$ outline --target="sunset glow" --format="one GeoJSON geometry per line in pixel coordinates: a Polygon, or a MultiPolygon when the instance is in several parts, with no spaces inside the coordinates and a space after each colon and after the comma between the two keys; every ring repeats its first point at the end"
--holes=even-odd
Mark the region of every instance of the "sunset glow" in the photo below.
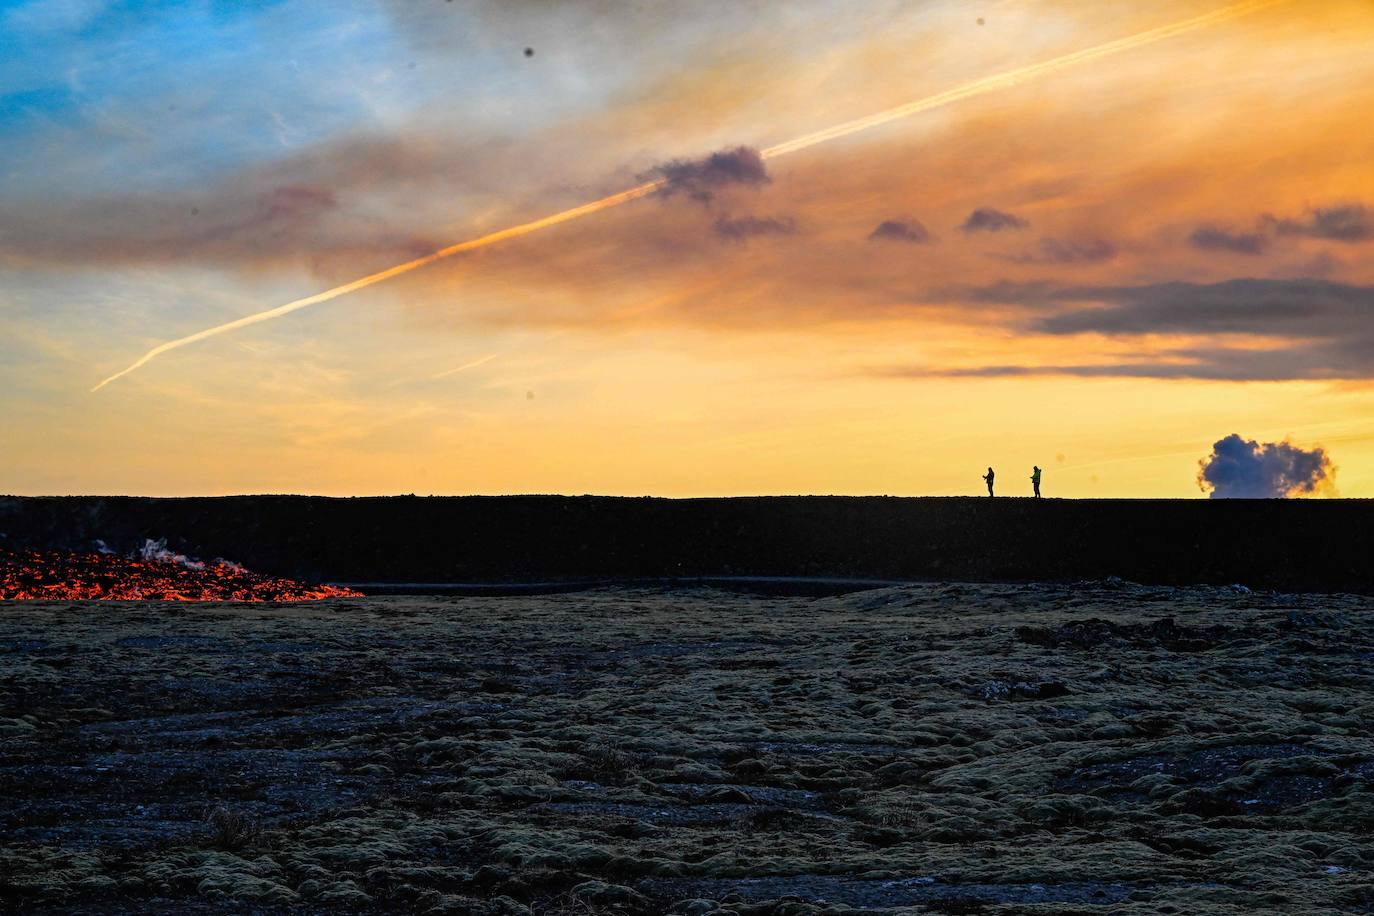
{"type": "Polygon", "coordinates": [[[648,493],[671,496],[759,493],[975,494],[990,463],[1013,496],[1038,464],[1047,496],[1199,496],[1198,463],[1223,436],[1324,447],[1336,468],[1326,495],[1374,496],[1374,264],[1373,6],[1362,0],[1084,4],[951,2],[836,4],[603,9],[519,3],[281,3],[265,9],[193,5],[153,15],[104,4],[17,4],[0,13],[15,52],[0,59],[0,270],[1,491],[20,493],[648,493]]]}

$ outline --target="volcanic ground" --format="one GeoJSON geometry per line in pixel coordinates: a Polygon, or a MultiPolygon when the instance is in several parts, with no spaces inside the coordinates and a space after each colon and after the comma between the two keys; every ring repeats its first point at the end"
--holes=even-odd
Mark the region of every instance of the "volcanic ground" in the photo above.
{"type": "Polygon", "coordinates": [[[312,604],[12,603],[0,609],[0,909],[39,913],[383,911],[486,914],[1135,913],[1369,912],[1374,906],[1374,646],[1367,625],[1370,597],[1278,595],[1224,587],[1171,588],[1104,581],[1074,585],[914,585],[823,597],[772,597],[706,589],[620,587],[546,596],[340,598],[312,604]]]}

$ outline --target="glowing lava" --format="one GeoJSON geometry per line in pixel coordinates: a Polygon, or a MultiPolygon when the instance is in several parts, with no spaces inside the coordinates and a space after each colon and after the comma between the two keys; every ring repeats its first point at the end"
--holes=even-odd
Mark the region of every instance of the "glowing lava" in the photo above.
{"type": "Polygon", "coordinates": [[[259,575],[225,560],[201,563],[172,557],[130,557],[109,553],[83,553],[68,551],[0,551],[0,600],[49,601],[87,601],[91,600],[213,602],[301,602],[343,597],[361,597],[361,592],[330,585],[309,585],[288,579],[259,575]]]}

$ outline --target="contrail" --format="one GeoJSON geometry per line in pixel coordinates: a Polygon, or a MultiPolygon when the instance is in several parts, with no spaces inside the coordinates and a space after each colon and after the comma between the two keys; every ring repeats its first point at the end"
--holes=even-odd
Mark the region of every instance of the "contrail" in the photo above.
{"type": "Polygon", "coordinates": [[[765,149],[760,153],[765,159],[788,154],[968,98],[1010,86],[1083,63],[1147,45],[1201,28],[1217,24],[1285,3],[1290,0],[1248,0],[1204,14],[1038,63],[986,77],[926,98],[815,132],[765,149]]]}
{"type": "Polygon", "coordinates": [[[431,380],[439,380],[470,369],[475,368],[493,360],[502,355],[502,352],[494,352],[463,364],[456,367],[435,373],[430,376],[431,380]]]}
{"type": "Polygon", "coordinates": [[[138,369],[162,354],[205,339],[280,317],[415,270],[450,256],[521,236],[645,196],[664,185],[664,179],[658,179],[565,211],[449,246],[429,254],[366,276],[334,288],[158,345],[146,353],[127,368],[107,378],[92,388],[93,392],[138,369]]]}
{"type": "MultiPolygon", "coordinates": [[[[1247,0],[1220,9],[1034,64],[975,80],[947,91],[774,145],[760,152],[764,159],[782,156],[968,98],[1005,88],[1057,71],[1136,48],[1282,4],[1290,0],[1247,0]]],[[[665,185],[665,179],[657,179],[573,208],[459,243],[316,294],[160,344],[126,368],[93,386],[92,393],[145,365],[158,356],[181,347],[295,312],[410,272],[451,256],[525,235],[645,197],[665,185]]]]}

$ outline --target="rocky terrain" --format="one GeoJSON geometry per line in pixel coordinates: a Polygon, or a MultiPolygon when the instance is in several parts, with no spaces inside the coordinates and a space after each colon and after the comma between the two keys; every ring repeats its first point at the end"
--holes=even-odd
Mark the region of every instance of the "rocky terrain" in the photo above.
{"type": "Polygon", "coordinates": [[[0,910],[41,913],[398,912],[507,914],[1116,913],[1368,912],[1374,908],[1374,654],[1367,597],[1269,594],[1236,587],[1166,588],[1100,581],[1075,585],[916,585],[823,597],[760,596],[706,589],[623,587],[544,596],[347,598],[311,604],[12,603],[0,609],[0,910]]]}

